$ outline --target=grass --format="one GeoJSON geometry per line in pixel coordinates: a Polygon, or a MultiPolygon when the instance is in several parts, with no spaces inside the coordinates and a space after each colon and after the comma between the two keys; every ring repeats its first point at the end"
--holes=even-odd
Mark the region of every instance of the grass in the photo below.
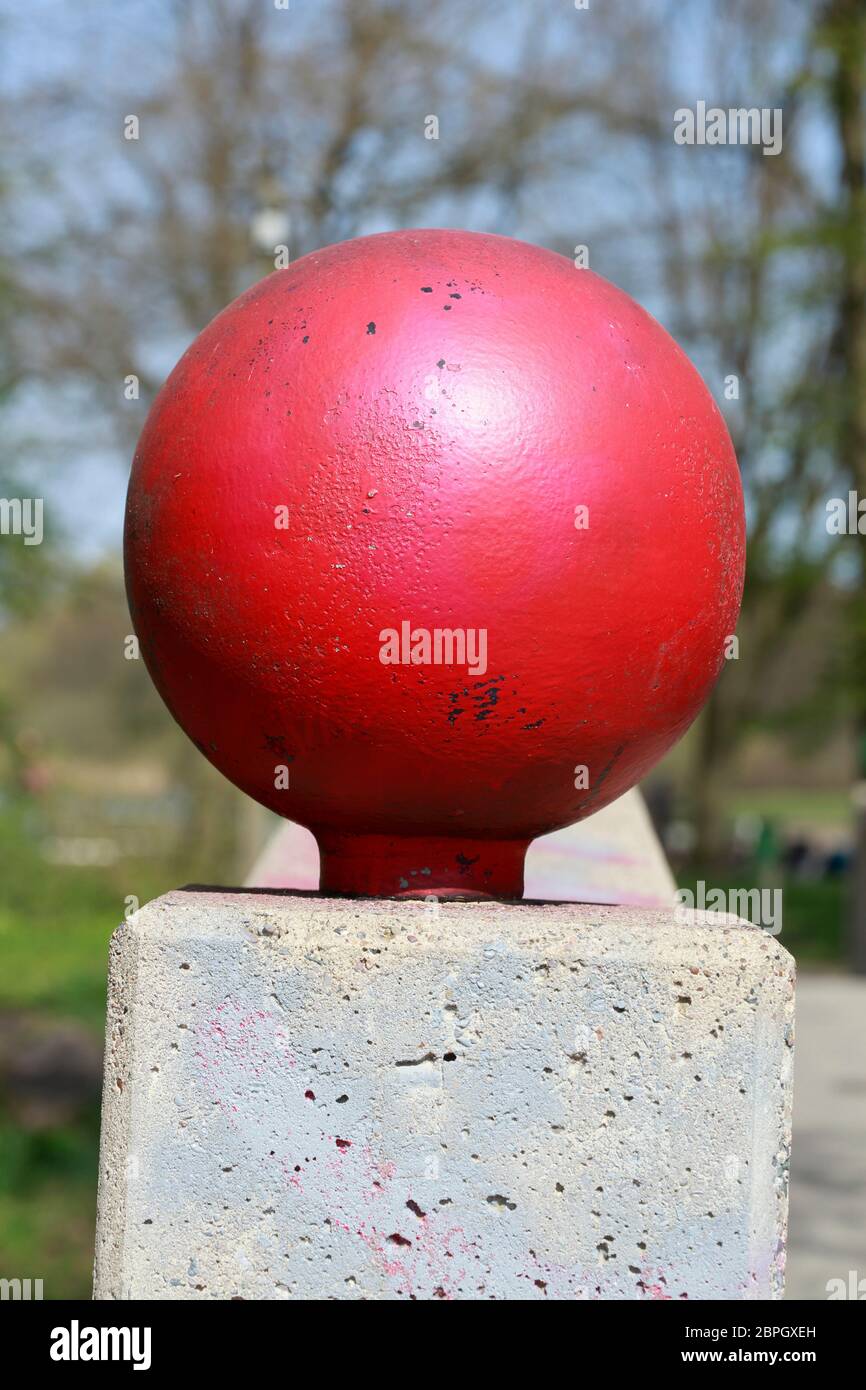
{"type": "Polygon", "coordinates": [[[92,1257],[95,1219],[99,1121],[98,1106],[93,1106],[72,1124],[36,1133],[24,1131],[4,1115],[0,1120],[0,1277],[42,1278],[45,1298],[84,1299],[90,1297],[92,1257]]]}
{"type": "MultiPolygon", "coordinates": [[[[105,871],[62,868],[46,864],[38,851],[38,841],[19,806],[0,809],[0,861],[4,865],[0,889],[0,1013],[7,1015],[22,1010],[38,1014],[41,1020],[74,1021],[101,1041],[104,1025],[107,954],[109,937],[123,916],[125,894],[135,890],[143,901],[167,887],[150,866],[121,865],[105,871]]],[[[43,1278],[45,1298],[86,1298],[90,1296],[99,1136],[98,1095],[58,1124],[28,1128],[21,1124],[0,1076],[0,1278],[43,1278]]]]}
{"type": "MultiPolygon", "coordinates": [[[[782,928],[779,939],[802,966],[840,966],[844,964],[845,948],[844,927],[848,887],[842,879],[810,881],[782,875],[773,883],[782,889],[782,928]]],[[[677,873],[678,886],[695,891],[697,881],[703,881],[709,894],[710,889],[751,889],[759,886],[756,877],[743,870],[736,872],[690,867],[677,873]]]]}
{"type": "Polygon", "coordinates": [[[805,788],[782,788],[736,790],[723,799],[724,809],[729,817],[744,813],[754,814],[781,825],[794,823],[832,830],[844,834],[850,825],[852,813],[850,797],[844,790],[816,790],[805,788]]]}

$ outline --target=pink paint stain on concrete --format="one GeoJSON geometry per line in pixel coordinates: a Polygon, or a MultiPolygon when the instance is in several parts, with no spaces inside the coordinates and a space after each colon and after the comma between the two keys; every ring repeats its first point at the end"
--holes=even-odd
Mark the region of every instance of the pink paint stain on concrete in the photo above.
{"type": "MultiPolygon", "coordinates": [[[[549,1298],[556,1301],[595,1300],[607,1297],[620,1298],[629,1296],[621,1290],[621,1281],[617,1274],[603,1266],[593,1270],[585,1265],[572,1266],[541,1259],[534,1251],[530,1251],[530,1267],[519,1273],[517,1277],[531,1282],[538,1298],[549,1298]]],[[[669,1283],[675,1283],[673,1276],[645,1264],[633,1275],[635,1295],[640,1300],[659,1300],[688,1299],[687,1292],[671,1293],[669,1283]]]]}
{"type": "Polygon", "coordinates": [[[351,1142],[323,1134],[322,1140],[339,1146],[339,1156],[325,1164],[331,1183],[327,1206],[330,1225],[364,1244],[377,1267],[400,1297],[453,1299],[470,1272],[470,1259],[481,1259],[475,1242],[466,1236],[464,1229],[449,1222],[440,1210],[431,1218],[409,1192],[401,1193],[395,1164],[375,1153],[370,1145],[352,1147],[351,1142]]]}
{"type": "Polygon", "coordinates": [[[380,1194],[395,1177],[397,1172],[397,1167],[395,1163],[378,1157],[374,1154],[371,1146],[365,1145],[362,1151],[362,1155],[373,1196],[380,1194]]]}
{"type": "MultiPolygon", "coordinates": [[[[324,1129],[317,1122],[322,1106],[309,1106],[310,1089],[297,1088],[297,1105],[291,1114],[291,1148],[275,1158],[287,1185],[311,1208],[309,1218],[366,1247],[371,1262],[401,1298],[508,1297],[516,1279],[531,1283],[530,1297],[567,1301],[619,1296],[664,1301],[688,1297],[674,1272],[646,1264],[631,1271],[626,1286],[615,1265],[564,1264],[540,1257],[533,1249],[521,1254],[513,1240],[487,1249],[484,1217],[477,1233],[467,1234],[466,1227],[450,1220],[445,1210],[449,1198],[418,1200],[417,1183],[399,1175],[397,1166],[369,1143],[324,1129]]],[[[254,1028],[248,1017],[236,1020],[235,1045],[244,1048],[254,1028]]],[[[209,1032],[220,1040],[221,1048],[230,1045],[223,1012],[209,1032]]]]}
{"type": "MultiPolygon", "coordinates": [[[[629,1296],[613,1268],[568,1265],[544,1259],[531,1249],[523,1258],[529,1261],[520,1268],[518,1252],[497,1246],[496,1254],[485,1255],[483,1235],[468,1235],[464,1226],[449,1220],[440,1202],[430,1209],[416,1197],[411,1181],[399,1178],[396,1164],[375,1151],[371,1145],[359,1143],[317,1127],[314,1133],[306,1124],[302,1141],[305,1157],[280,1159],[285,1181],[305,1200],[320,1208],[327,1226],[365,1247],[374,1268],[389,1282],[396,1296],[411,1299],[443,1299],[484,1296],[489,1280],[501,1291],[515,1278],[531,1283],[531,1297],[567,1301],[629,1296]]],[[[632,1286],[635,1298],[657,1300],[687,1297],[686,1293],[672,1290],[674,1276],[645,1263],[634,1275],[632,1286]]],[[[300,1114],[312,1117],[306,1105],[300,1114]]]]}
{"type": "MultiPolygon", "coordinates": [[[[262,1010],[244,1012],[235,1001],[228,999],[218,1006],[214,1014],[195,1029],[196,1045],[195,1054],[203,1084],[209,1096],[234,1126],[233,1115],[238,1114],[238,1106],[230,1097],[232,1085],[237,1086],[237,1079],[254,1080],[260,1079],[272,1062],[274,1042],[273,1017],[262,1010]]],[[[294,1058],[288,1055],[284,1058],[289,1066],[294,1066],[294,1058]]]]}
{"type": "Polygon", "coordinates": [[[431,1222],[426,1217],[417,1225],[388,1233],[365,1221],[353,1229],[347,1222],[338,1219],[333,1223],[336,1227],[361,1240],[371,1253],[379,1270],[391,1281],[397,1294],[412,1299],[434,1297],[451,1301],[456,1296],[470,1272],[467,1260],[471,1257],[479,1258],[475,1242],[467,1237],[462,1227],[431,1222]]]}

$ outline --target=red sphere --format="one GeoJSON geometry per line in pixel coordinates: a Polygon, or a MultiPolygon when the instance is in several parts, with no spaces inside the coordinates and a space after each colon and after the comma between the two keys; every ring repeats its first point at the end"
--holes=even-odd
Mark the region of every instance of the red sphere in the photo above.
{"type": "Polygon", "coordinates": [[[257,284],[214,319],[177,364],[149,414],[134,461],[128,500],[125,549],[129,600],[144,659],[170,711],[205,755],[238,786],[271,809],[314,830],[322,851],[322,889],[387,895],[407,891],[521,894],[523,853],[530,840],[597,811],[641,778],[694,720],[719,673],[739,609],[744,571],[743,501],[736,459],[724,421],[696,370],[668,334],[625,293],[557,254],[499,236],[424,229],[365,237],[311,254],[257,284]]]}

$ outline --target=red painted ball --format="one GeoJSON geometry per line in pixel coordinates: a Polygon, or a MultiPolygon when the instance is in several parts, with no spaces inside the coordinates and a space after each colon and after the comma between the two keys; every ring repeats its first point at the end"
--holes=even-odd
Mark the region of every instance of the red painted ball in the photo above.
{"type": "Polygon", "coordinates": [[[205,755],[232,781],[266,806],[312,829],[321,845],[323,890],[389,895],[401,892],[521,894],[523,854],[531,839],[582,818],[617,797],[644,775],[696,717],[723,665],[725,640],[737,623],[744,571],[744,506],[737,465],[724,421],[693,365],[659,324],[615,286],[557,254],[503,237],[423,229],[365,237],[316,252],[261,281],[222,312],[192,344],[157,397],[140,440],[129,486],[125,546],[129,602],[145,662],[171,712],[205,755]]]}

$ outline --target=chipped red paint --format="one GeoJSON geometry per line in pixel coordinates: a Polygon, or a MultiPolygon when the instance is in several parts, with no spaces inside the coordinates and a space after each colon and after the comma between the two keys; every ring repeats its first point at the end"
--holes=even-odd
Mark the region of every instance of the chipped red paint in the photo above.
{"type": "Polygon", "coordinates": [[[454,231],[414,231],[362,238],[314,253],[256,285],[215,319],[185,354],[156,400],[139,443],[130,483],[125,542],[129,603],[148,669],[173,714],[212,763],[257,800],[314,831],[321,847],[324,891],[521,894],[524,850],[531,839],[599,810],[643,776],[695,718],[722,666],[724,641],[737,622],[744,568],[743,501],[736,462],[724,421],[696,371],[666,332],[625,293],[559,255],[509,239],[454,231]],[[439,642],[444,664],[382,664],[386,631],[402,634],[406,622],[419,658],[438,629],[486,636],[484,662],[446,664],[462,653],[439,642]]]}

